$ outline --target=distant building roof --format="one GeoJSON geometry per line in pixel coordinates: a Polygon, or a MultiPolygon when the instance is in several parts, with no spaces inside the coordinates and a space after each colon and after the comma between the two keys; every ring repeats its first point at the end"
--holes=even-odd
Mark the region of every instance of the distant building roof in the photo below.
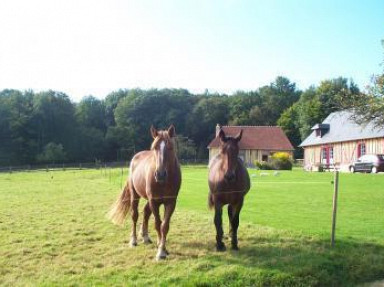
{"type": "Polygon", "coordinates": [[[360,125],[358,124],[352,119],[353,113],[349,111],[341,111],[332,113],[321,123],[323,124],[316,125],[312,128],[313,132],[299,145],[302,147],[309,146],[326,144],[331,143],[357,140],[373,138],[384,137],[384,128],[377,128],[371,123],[360,125]],[[321,137],[316,135],[316,129],[319,128],[324,127],[324,125],[329,125],[329,130],[324,134],[321,137]]]}
{"type": "MultiPolygon", "coordinates": [[[[239,149],[246,149],[269,150],[280,150],[284,151],[293,150],[294,148],[281,128],[276,126],[223,126],[222,128],[227,136],[236,136],[242,129],[243,131],[242,138],[239,144],[239,149]]],[[[208,146],[208,148],[216,148],[220,146],[220,141],[218,137],[218,133],[216,131],[216,137],[212,140],[208,146]]]]}

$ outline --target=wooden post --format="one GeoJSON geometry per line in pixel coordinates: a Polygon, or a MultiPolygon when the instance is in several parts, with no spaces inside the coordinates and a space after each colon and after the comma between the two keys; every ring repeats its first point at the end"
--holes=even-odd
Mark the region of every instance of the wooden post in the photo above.
{"type": "Polygon", "coordinates": [[[334,181],[334,187],[333,204],[332,223],[331,241],[331,245],[333,248],[335,244],[335,240],[336,222],[337,209],[338,191],[339,171],[337,170],[335,170],[334,181]]]}

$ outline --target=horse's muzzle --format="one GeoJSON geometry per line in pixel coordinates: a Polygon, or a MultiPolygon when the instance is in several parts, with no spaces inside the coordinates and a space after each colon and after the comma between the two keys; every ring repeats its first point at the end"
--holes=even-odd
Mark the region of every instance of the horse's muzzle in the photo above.
{"type": "Polygon", "coordinates": [[[168,173],[164,170],[165,171],[156,171],[155,174],[155,178],[156,182],[161,183],[162,183],[166,180],[167,174],[168,173]]]}
{"type": "Polygon", "coordinates": [[[229,182],[234,182],[236,178],[235,173],[233,172],[227,172],[224,176],[225,180],[229,182]]]}

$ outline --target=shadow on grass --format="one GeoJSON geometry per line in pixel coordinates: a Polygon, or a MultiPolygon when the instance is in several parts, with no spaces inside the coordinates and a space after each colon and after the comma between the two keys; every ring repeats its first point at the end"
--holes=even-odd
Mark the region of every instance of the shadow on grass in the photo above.
{"type": "MultiPolygon", "coordinates": [[[[272,235],[274,236],[258,237],[247,236],[240,239],[240,251],[228,251],[220,253],[214,251],[214,241],[210,242],[209,250],[202,263],[195,267],[196,278],[190,279],[188,285],[195,286],[243,286],[355,286],[365,282],[373,281],[384,278],[384,245],[373,243],[361,243],[357,241],[345,241],[339,240],[334,248],[331,248],[329,242],[318,238],[280,235],[272,235]]],[[[206,249],[206,245],[193,242],[192,244],[188,242],[184,244],[189,248],[206,249]]]]}

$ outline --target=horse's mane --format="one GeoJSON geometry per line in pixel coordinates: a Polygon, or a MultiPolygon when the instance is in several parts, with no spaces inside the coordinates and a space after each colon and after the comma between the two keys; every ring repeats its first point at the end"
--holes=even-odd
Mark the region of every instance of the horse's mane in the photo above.
{"type": "Polygon", "coordinates": [[[153,141],[151,145],[151,149],[154,149],[157,145],[159,141],[164,140],[170,140],[170,138],[166,132],[164,131],[158,131],[158,135],[153,141]]]}
{"type": "Polygon", "coordinates": [[[217,154],[209,161],[208,168],[211,168],[214,163],[219,160],[219,156],[221,155],[217,154]]]}

